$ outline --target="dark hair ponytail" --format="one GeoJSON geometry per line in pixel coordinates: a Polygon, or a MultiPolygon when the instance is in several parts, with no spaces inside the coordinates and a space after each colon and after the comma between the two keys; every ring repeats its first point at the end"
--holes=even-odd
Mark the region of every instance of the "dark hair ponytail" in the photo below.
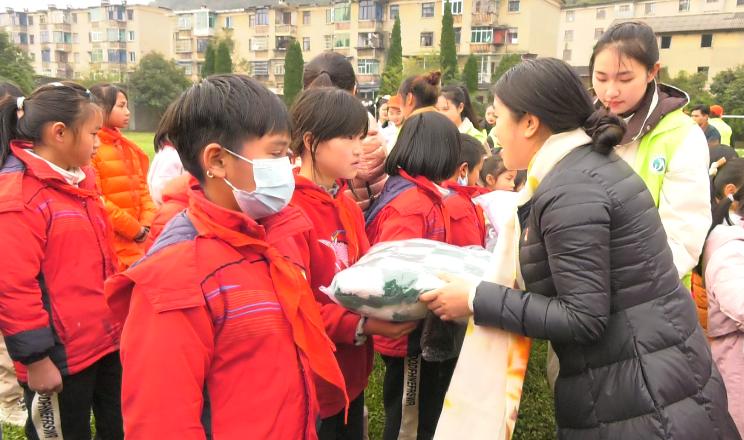
{"type": "Polygon", "coordinates": [[[587,134],[592,137],[594,149],[603,154],[608,154],[621,142],[626,130],[626,124],[620,117],[610,112],[604,108],[600,108],[590,115],[583,127],[587,134]]]}
{"type": "Polygon", "coordinates": [[[53,82],[38,88],[27,98],[6,96],[0,100],[0,166],[4,164],[10,152],[10,144],[13,139],[24,140],[36,143],[40,142],[44,125],[51,122],[62,122],[75,133],[80,123],[89,116],[88,105],[94,103],[91,93],[83,87],[73,82],[53,82]]]}
{"type": "Polygon", "coordinates": [[[725,221],[730,224],[729,212],[730,208],[734,201],[738,202],[740,206],[740,211],[744,210],[744,158],[735,158],[726,162],[724,165],[720,166],[715,176],[712,180],[713,189],[717,202],[712,209],[712,225],[711,230],[725,221]],[[739,188],[734,194],[728,197],[724,195],[724,189],[729,183],[739,188]]]}
{"type": "Polygon", "coordinates": [[[11,96],[17,98],[25,95],[24,94],[19,87],[15,84],[9,81],[5,81],[0,84],[0,98],[7,96],[11,96]]]}
{"type": "Polygon", "coordinates": [[[582,128],[592,137],[594,150],[607,155],[621,140],[626,128],[624,122],[618,117],[603,109],[595,111],[592,100],[574,70],[565,62],[552,58],[541,58],[524,61],[513,67],[501,77],[494,87],[494,94],[509,109],[517,120],[527,113],[534,115],[555,134],[582,128]]]}
{"type": "Polygon", "coordinates": [[[415,109],[435,105],[439,96],[439,85],[441,77],[441,72],[437,71],[433,71],[423,75],[413,76],[407,78],[402,82],[398,92],[404,100],[409,93],[413,94],[415,101],[415,109]]]}
{"type": "Polygon", "coordinates": [[[635,21],[620,23],[612,26],[600,37],[595,45],[590,59],[589,70],[590,75],[592,75],[596,58],[605,48],[611,46],[615,48],[619,54],[635,60],[644,65],[648,71],[652,70],[654,66],[659,60],[659,49],[656,35],[653,30],[648,24],[642,22],[635,21]]]}
{"type": "Polygon", "coordinates": [[[463,109],[460,114],[461,118],[468,118],[477,130],[481,129],[478,119],[479,119],[473,107],[468,91],[464,86],[456,85],[448,85],[441,88],[441,96],[443,96],[457,106],[463,103],[463,109]]]}
{"type": "Polygon", "coordinates": [[[305,66],[303,74],[303,88],[306,89],[313,87],[334,87],[353,92],[356,85],[356,76],[353,67],[346,57],[336,52],[324,52],[315,57],[305,66]]]}

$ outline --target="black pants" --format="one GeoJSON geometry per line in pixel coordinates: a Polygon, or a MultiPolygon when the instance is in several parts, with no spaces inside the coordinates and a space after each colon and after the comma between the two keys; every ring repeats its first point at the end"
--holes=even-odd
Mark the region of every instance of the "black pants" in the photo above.
{"type": "Polygon", "coordinates": [[[25,431],[28,440],[42,440],[48,438],[62,438],[76,440],[86,440],[91,438],[90,419],[91,407],[95,417],[96,439],[107,440],[123,440],[124,436],[121,409],[121,387],[122,369],[118,351],[105,356],[86,369],[76,374],[63,377],[63,389],[61,393],[48,396],[39,395],[30,389],[27,384],[22,384],[29,417],[26,422],[25,431]]]}
{"type": "Polygon", "coordinates": [[[382,356],[386,366],[383,387],[383,397],[385,413],[385,424],[383,436],[383,440],[397,440],[402,433],[405,438],[412,438],[415,434],[416,440],[428,440],[433,439],[439,417],[442,410],[445,395],[454,371],[457,359],[453,359],[441,362],[427,362],[419,355],[410,355],[406,358],[382,356]]]}
{"type": "Polygon", "coordinates": [[[363,393],[350,403],[348,414],[348,424],[344,424],[344,417],[345,413],[343,410],[339,413],[335,415],[321,420],[320,428],[318,431],[318,436],[319,440],[363,440],[364,418],[364,393],[363,393]]]}

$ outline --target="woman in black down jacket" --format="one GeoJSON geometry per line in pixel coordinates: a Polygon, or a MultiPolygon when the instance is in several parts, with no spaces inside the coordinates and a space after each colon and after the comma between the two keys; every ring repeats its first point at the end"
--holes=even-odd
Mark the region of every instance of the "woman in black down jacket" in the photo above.
{"type": "MultiPolygon", "coordinates": [[[[494,87],[498,137],[504,149],[502,155],[508,169],[528,169],[528,181],[513,223],[512,270],[518,274],[515,284],[506,286],[485,281],[474,287],[462,280],[446,277],[448,285],[421,297],[437,315],[447,320],[473,315],[476,325],[497,327],[526,336],[550,340],[560,360],[560,373],[555,386],[555,405],[559,439],[644,439],[704,440],[740,438],[727,410],[726,392],[697,319],[690,293],[680,282],[654,202],[642,180],[612,150],[625,133],[621,120],[605,111],[594,112],[592,102],[571,67],[553,58],[525,61],[505,74],[494,87]]],[[[503,261],[509,261],[509,245],[501,246],[503,261]]]]}

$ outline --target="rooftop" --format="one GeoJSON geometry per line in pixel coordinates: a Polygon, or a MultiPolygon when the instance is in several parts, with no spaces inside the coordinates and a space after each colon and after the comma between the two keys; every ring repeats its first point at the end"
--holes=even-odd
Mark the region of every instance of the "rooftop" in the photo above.
{"type": "Polygon", "coordinates": [[[614,21],[613,25],[619,23],[633,21],[643,21],[653,28],[656,34],[669,33],[677,33],[707,31],[721,31],[736,30],[740,31],[744,30],[744,13],[718,13],[716,14],[684,15],[665,17],[649,17],[641,19],[619,19],[614,21]]]}

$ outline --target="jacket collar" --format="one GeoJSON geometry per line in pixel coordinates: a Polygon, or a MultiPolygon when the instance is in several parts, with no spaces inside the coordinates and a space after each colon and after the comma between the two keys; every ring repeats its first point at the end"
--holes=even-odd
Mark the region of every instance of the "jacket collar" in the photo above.
{"type": "Polygon", "coordinates": [[[72,192],[78,192],[82,191],[84,195],[90,195],[90,192],[95,190],[95,175],[93,171],[90,167],[84,167],[79,170],[83,173],[80,177],[85,176],[79,183],[79,187],[69,183],[61,173],[54,169],[50,163],[31,152],[33,145],[31,142],[15,140],[11,142],[11,153],[20,163],[20,169],[18,163],[7,160],[0,173],[6,172],[12,168],[16,168],[19,172],[22,170],[40,180],[55,184],[57,186],[68,189],[72,192]]]}

